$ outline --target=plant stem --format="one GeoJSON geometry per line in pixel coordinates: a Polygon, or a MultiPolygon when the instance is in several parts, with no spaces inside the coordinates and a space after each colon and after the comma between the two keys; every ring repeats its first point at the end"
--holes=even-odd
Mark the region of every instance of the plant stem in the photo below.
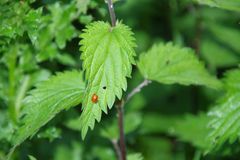
{"type": "MultiPolygon", "coordinates": [[[[125,143],[124,128],[124,115],[123,110],[124,102],[123,100],[117,105],[118,115],[118,123],[120,138],[120,145],[118,145],[117,141],[112,141],[113,144],[117,155],[119,160],[126,160],[126,147],[125,143]]],[[[107,0],[108,7],[111,20],[112,28],[116,26],[116,17],[112,0],[107,0]]]]}
{"type": "Polygon", "coordinates": [[[111,19],[112,27],[115,27],[116,25],[116,18],[114,9],[113,5],[112,0],[107,0],[109,12],[111,19]]]}
{"type": "Polygon", "coordinates": [[[111,141],[115,150],[116,154],[118,158],[118,160],[122,160],[121,149],[119,147],[118,143],[116,139],[115,139],[111,140],[111,141]]]}
{"type": "Polygon", "coordinates": [[[124,107],[123,109],[124,105],[124,101],[123,99],[117,107],[118,113],[118,120],[119,134],[120,138],[119,136],[120,139],[119,139],[121,155],[121,160],[126,160],[126,146],[125,142],[124,127],[124,107]]]}
{"type": "MultiPolygon", "coordinates": [[[[126,160],[126,148],[124,130],[124,107],[125,103],[127,103],[136,93],[140,92],[142,88],[148,85],[151,81],[147,80],[144,80],[141,84],[134,89],[133,90],[127,97],[125,102],[123,99],[117,106],[118,114],[118,119],[119,137],[119,146],[116,141],[112,140],[112,142],[119,160],[126,160]]],[[[116,17],[112,0],[107,0],[108,7],[111,20],[112,27],[115,27],[116,25],[116,17]]]]}
{"type": "Polygon", "coordinates": [[[146,79],[141,83],[129,93],[126,99],[125,103],[126,103],[136,94],[141,91],[141,89],[145,87],[146,86],[151,83],[151,81],[146,79]]]}
{"type": "Polygon", "coordinates": [[[15,99],[15,95],[16,89],[15,91],[16,84],[15,69],[16,71],[17,55],[18,47],[14,47],[11,51],[10,49],[11,54],[12,55],[8,57],[8,79],[9,83],[8,90],[8,98],[9,114],[11,119],[14,125],[15,124],[17,123],[17,114],[15,108],[15,103],[14,105],[15,99]]]}
{"type": "MultiPolygon", "coordinates": [[[[146,86],[151,83],[151,81],[146,79],[141,83],[129,93],[125,101],[123,100],[117,105],[118,117],[118,122],[119,134],[119,138],[120,150],[121,156],[118,156],[119,160],[126,160],[126,146],[125,142],[124,127],[124,106],[134,95],[138,93],[146,86]]],[[[114,146],[114,147],[117,153],[117,151],[116,146],[114,146]]]]}

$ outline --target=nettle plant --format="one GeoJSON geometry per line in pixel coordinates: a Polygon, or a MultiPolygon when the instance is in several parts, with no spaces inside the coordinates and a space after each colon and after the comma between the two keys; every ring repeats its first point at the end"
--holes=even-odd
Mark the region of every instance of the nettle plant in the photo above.
{"type": "MultiPolygon", "coordinates": [[[[59,72],[47,79],[36,77],[36,75],[50,75],[47,71],[38,70],[37,64],[47,59],[56,59],[71,66],[76,66],[70,57],[58,56],[57,51],[66,47],[66,41],[78,35],[78,31],[70,23],[82,13],[86,15],[86,7],[91,1],[73,1],[71,5],[60,8],[59,2],[48,7],[51,16],[42,16],[42,9],[30,9],[29,3],[22,1],[17,3],[6,0],[0,3],[5,6],[6,14],[8,9],[17,9],[14,15],[0,14],[4,21],[0,29],[2,62],[1,67],[2,78],[8,76],[8,88],[4,90],[4,83],[0,85],[2,96],[6,93],[10,96],[3,101],[9,105],[9,114],[14,125],[5,128],[4,133],[12,143],[13,150],[30,137],[34,136],[40,129],[61,112],[81,104],[82,110],[80,117],[67,125],[78,126],[83,140],[91,128],[93,130],[97,122],[101,123],[101,116],[108,113],[116,105],[118,116],[117,115],[119,135],[111,133],[114,127],[102,132],[103,135],[112,137],[118,159],[140,160],[144,158],[139,154],[127,154],[124,134],[130,129],[124,127],[124,123],[135,123],[137,119],[132,119],[124,116],[124,106],[144,87],[148,86],[153,81],[163,84],[198,85],[205,86],[223,92],[222,98],[217,102],[215,107],[206,114],[187,117],[191,122],[195,122],[195,127],[199,127],[205,131],[203,136],[198,141],[186,134],[176,133],[184,141],[191,141],[195,145],[202,149],[203,153],[207,154],[219,149],[224,144],[238,142],[240,127],[239,117],[240,103],[240,72],[239,68],[227,72],[224,79],[220,80],[209,74],[204,65],[198,58],[193,49],[177,45],[171,42],[154,44],[149,50],[137,57],[135,52],[136,44],[133,31],[121,21],[116,20],[112,1],[108,0],[107,3],[111,19],[111,23],[100,21],[90,22],[91,17],[87,15],[82,16],[82,21],[89,23],[80,34],[80,50],[82,65],[82,70],[77,69],[70,71],[59,72]],[[128,83],[131,79],[132,68],[136,66],[145,80],[131,91],[127,92],[128,83]],[[19,74],[23,82],[20,88],[16,92],[16,78],[19,74]],[[16,15],[25,17],[22,22],[17,22],[12,18],[16,15]],[[34,75],[23,76],[27,70],[37,70],[34,75]],[[32,85],[36,86],[25,97],[25,93],[32,85]],[[29,39],[21,38],[24,34],[28,34],[29,39]],[[5,24],[9,24],[16,27],[14,30],[5,24]],[[33,46],[24,44],[30,40],[33,46]],[[33,53],[38,53],[35,60],[33,53]],[[17,10],[20,5],[23,9],[17,10]],[[24,55],[18,60],[19,55],[24,55]],[[8,70],[7,74],[4,70],[8,70]]],[[[228,9],[239,10],[239,2],[219,1],[198,1],[209,5],[228,9]]],[[[96,8],[96,3],[91,2],[92,8],[96,8]]]]}

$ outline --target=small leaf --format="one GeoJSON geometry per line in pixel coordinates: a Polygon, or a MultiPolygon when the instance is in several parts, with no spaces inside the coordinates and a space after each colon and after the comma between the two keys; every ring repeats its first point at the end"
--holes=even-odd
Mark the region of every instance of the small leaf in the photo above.
{"type": "Polygon", "coordinates": [[[66,54],[57,54],[56,59],[62,64],[69,66],[76,66],[76,64],[77,64],[75,59],[68,53],[64,53],[66,54]]]}
{"type": "Polygon", "coordinates": [[[56,3],[53,5],[49,6],[49,9],[51,13],[52,18],[52,22],[49,26],[49,28],[51,32],[54,36],[57,44],[60,49],[61,49],[65,48],[66,44],[66,41],[71,39],[76,36],[77,36],[76,32],[77,32],[73,25],[72,26],[71,22],[73,18],[73,15],[75,7],[72,5],[62,5],[61,7],[60,3],[56,3]]]}
{"type": "Polygon", "coordinates": [[[150,80],[154,80],[160,83],[169,84],[173,84],[178,83],[184,85],[204,85],[213,88],[217,89],[221,87],[221,83],[215,78],[210,75],[204,67],[204,65],[199,61],[194,53],[192,49],[186,48],[182,48],[178,46],[174,46],[171,42],[166,44],[159,44],[155,45],[146,53],[141,55],[138,63],[138,67],[140,71],[145,78],[150,80]]]}
{"type": "MultiPolygon", "coordinates": [[[[126,113],[124,116],[124,131],[125,135],[126,135],[132,132],[137,129],[140,125],[142,121],[142,117],[141,117],[140,113],[136,112],[132,112],[130,113],[126,113]],[[130,122],[132,123],[129,123],[130,122]]],[[[114,120],[109,123],[105,123],[107,124],[101,129],[101,135],[106,138],[111,140],[114,139],[118,139],[119,135],[118,130],[118,123],[116,118],[114,116],[114,120]]]]}
{"type": "Polygon", "coordinates": [[[170,134],[176,136],[180,141],[192,143],[191,144],[194,146],[203,151],[207,149],[208,148],[210,144],[206,137],[208,137],[207,136],[209,129],[207,126],[208,120],[209,122],[209,117],[205,114],[201,114],[197,115],[188,115],[184,116],[184,118],[177,120],[170,134]]]}
{"type": "Polygon", "coordinates": [[[30,155],[28,156],[29,158],[29,160],[38,160],[36,158],[30,155]]]}
{"type": "Polygon", "coordinates": [[[37,134],[37,138],[44,138],[48,139],[51,143],[54,139],[60,138],[61,136],[61,134],[62,130],[58,128],[54,127],[50,127],[45,130],[37,134]]]}
{"type": "Polygon", "coordinates": [[[22,119],[23,125],[15,131],[16,133],[13,138],[14,145],[17,146],[29,137],[34,135],[37,131],[60,112],[65,109],[69,109],[70,107],[78,105],[82,101],[85,88],[85,84],[84,84],[81,72],[75,71],[60,73],[52,77],[48,80],[41,83],[37,85],[35,89],[31,91],[29,96],[25,99],[23,108],[24,106],[23,121],[22,119]]]}
{"type": "Polygon", "coordinates": [[[234,70],[229,71],[225,74],[226,78],[224,80],[226,88],[226,89],[230,91],[230,90],[232,91],[237,90],[235,91],[240,91],[240,70],[238,69],[236,69],[234,70]]]}
{"type": "Polygon", "coordinates": [[[35,43],[36,42],[39,30],[39,27],[41,24],[42,19],[41,21],[42,16],[41,18],[42,12],[42,8],[35,10],[31,10],[27,13],[25,19],[24,18],[24,23],[26,26],[26,30],[27,28],[28,35],[31,40],[31,41],[34,45],[35,43]]]}
{"type": "Polygon", "coordinates": [[[82,157],[84,156],[83,151],[83,147],[82,143],[80,143],[77,141],[73,141],[72,143],[67,145],[65,144],[66,145],[62,144],[59,144],[57,145],[55,150],[53,154],[54,154],[54,158],[51,160],[68,160],[66,159],[73,160],[81,160],[85,159],[82,157]]]}
{"type": "Polygon", "coordinates": [[[86,72],[86,78],[88,81],[86,92],[84,96],[83,106],[83,110],[82,114],[80,118],[82,133],[82,137],[84,138],[87,132],[89,127],[92,129],[94,128],[95,120],[100,121],[102,112],[103,111],[107,114],[107,108],[111,108],[113,105],[115,100],[115,96],[117,96],[119,100],[122,96],[122,88],[125,92],[127,87],[127,82],[126,77],[130,77],[132,69],[132,66],[135,62],[134,58],[135,54],[134,48],[135,46],[133,35],[130,28],[118,22],[116,26],[112,28],[109,23],[99,22],[94,22],[87,26],[87,28],[81,36],[83,38],[80,43],[82,45],[81,48],[82,53],[81,58],[83,61],[83,67],[86,72]],[[91,100],[93,95],[96,95],[98,98],[97,102],[91,100]]]}
{"type": "Polygon", "coordinates": [[[90,5],[91,0],[76,0],[76,5],[75,3],[77,10],[78,8],[78,12],[80,13],[82,13],[86,14],[89,3],[90,5]]]}
{"type": "Polygon", "coordinates": [[[127,157],[127,160],[143,160],[143,158],[141,154],[137,153],[133,154],[129,154],[127,157]]]}
{"type": "Polygon", "coordinates": [[[240,11],[240,0],[193,0],[201,4],[203,4],[208,5],[212,7],[216,7],[235,11],[240,11]]]}

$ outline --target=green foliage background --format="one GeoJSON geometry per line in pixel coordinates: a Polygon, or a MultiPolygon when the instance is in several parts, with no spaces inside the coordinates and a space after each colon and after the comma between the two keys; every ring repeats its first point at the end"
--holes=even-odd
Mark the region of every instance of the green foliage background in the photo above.
{"type": "MultiPolygon", "coordinates": [[[[125,105],[125,132],[129,160],[193,160],[238,159],[240,155],[239,139],[240,131],[240,35],[239,25],[240,17],[240,0],[234,0],[141,0],[120,0],[115,3],[115,7],[117,18],[122,26],[117,34],[122,34],[130,42],[119,42],[118,46],[123,46],[121,52],[128,53],[129,59],[121,62],[129,67],[122,76],[120,91],[109,92],[105,103],[112,109],[92,110],[92,106],[86,103],[88,107],[87,114],[94,113],[93,119],[82,121],[86,116],[82,115],[82,102],[92,94],[85,91],[88,75],[84,76],[83,71],[90,72],[84,64],[87,57],[86,48],[79,51],[79,41],[86,38],[81,44],[89,46],[102,42],[100,38],[91,40],[91,36],[82,36],[90,30],[82,30],[93,21],[110,21],[105,0],[26,0],[22,1],[8,0],[0,0],[0,160],[5,160],[12,147],[16,147],[11,159],[22,160],[34,159],[43,160],[112,160],[116,159],[113,143],[118,139],[118,131],[116,113],[116,108],[112,107],[115,97],[122,98],[122,89],[126,89],[124,79],[132,69],[131,78],[127,78],[127,94],[146,78],[153,81],[125,105]],[[82,128],[93,128],[95,119],[102,122],[95,124],[94,130],[88,131],[86,138],[82,140],[81,136],[82,128]],[[131,63],[135,64],[134,51],[126,52],[135,48],[137,63],[131,69],[131,63]],[[135,36],[137,47],[133,43],[135,36]],[[101,114],[102,110],[109,114],[101,114]]],[[[116,50],[115,42],[109,43],[108,50],[116,50]]],[[[107,23],[99,22],[105,27],[107,23]]],[[[83,131],[83,138],[87,131],[83,131]]],[[[107,30],[99,25],[99,28],[107,30]]],[[[109,80],[113,79],[109,74],[109,80]]]]}

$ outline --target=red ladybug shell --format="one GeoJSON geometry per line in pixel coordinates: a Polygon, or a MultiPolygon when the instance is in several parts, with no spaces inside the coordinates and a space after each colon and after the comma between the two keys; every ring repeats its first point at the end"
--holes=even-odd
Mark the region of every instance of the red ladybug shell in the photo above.
{"type": "Polygon", "coordinates": [[[91,99],[93,103],[97,103],[98,101],[98,96],[95,94],[94,93],[91,99]]]}

